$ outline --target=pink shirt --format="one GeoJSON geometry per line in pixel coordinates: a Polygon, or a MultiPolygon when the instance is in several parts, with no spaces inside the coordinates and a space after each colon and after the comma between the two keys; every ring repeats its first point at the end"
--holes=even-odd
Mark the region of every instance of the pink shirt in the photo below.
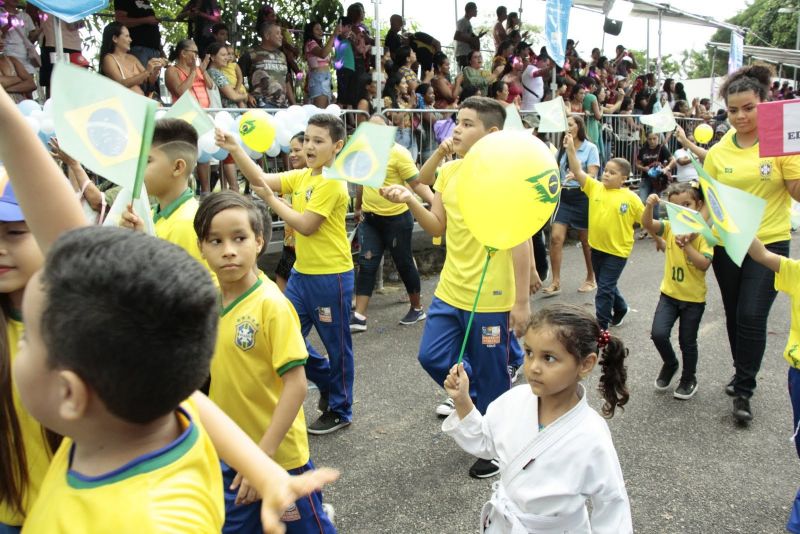
{"type": "Polygon", "coordinates": [[[308,65],[310,69],[316,69],[321,67],[325,67],[329,66],[330,62],[330,58],[322,58],[312,53],[311,53],[314,49],[321,48],[318,42],[312,39],[305,44],[305,55],[308,65]]]}
{"type": "MultiPolygon", "coordinates": [[[[203,73],[197,66],[196,68],[197,72],[192,85],[189,89],[202,108],[210,108],[210,99],[203,73]]],[[[189,74],[184,72],[180,67],[175,66],[181,82],[185,81],[188,78],[189,74]]],[[[177,101],[182,95],[179,95],[170,91],[173,102],[177,101]]]]}

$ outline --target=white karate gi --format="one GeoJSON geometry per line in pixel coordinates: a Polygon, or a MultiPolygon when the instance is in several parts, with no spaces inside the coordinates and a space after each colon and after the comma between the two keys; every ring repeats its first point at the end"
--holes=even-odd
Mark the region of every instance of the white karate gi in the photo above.
{"type": "Polygon", "coordinates": [[[606,421],[587,404],[584,386],[579,385],[580,400],[575,407],[539,432],[538,403],[528,384],[515,387],[492,402],[483,417],[475,408],[461,421],[455,411],[442,423],[442,430],[453,437],[466,452],[481,458],[499,460],[501,479],[493,485],[494,492],[490,501],[484,505],[481,516],[481,532],[488,534],[510,533],[563,534],[628,534],[633,532],[629,503],[619,462],[606,421]],[[590,522],[585,503],[586,498],[591,499],[593,510],[590,522]]]}

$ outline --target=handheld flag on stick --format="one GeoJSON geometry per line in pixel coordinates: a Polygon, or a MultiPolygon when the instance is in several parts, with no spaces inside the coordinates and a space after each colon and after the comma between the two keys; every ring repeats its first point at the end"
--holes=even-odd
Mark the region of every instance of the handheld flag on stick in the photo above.
{"type": "Polygon", "coordinates": [[[522,120],[518,111],[517,110],[515,105],[511,105],[506,107],[506,117],[504,122],[503,131],[515,130],[520,131],[525,129],[522,120]]]}
{"type": "Polygon", "coordinates": [[[155,229],[153,221],[150,215],[151,210],[148,195],[143,184],[139,195],[134,197],[132,188],[123,187],[120,189],[103,223],[103,226],[118,226],[123,213],[127,211],[127,207],[132,204],[135,214],[144,214],[141,218],[145,225],[145,232],[150,235],[155,235],[155,229]]]}
{"type": "Polygon", "coordinates": [[[710,246],[715,246],[718,242],[702,215],[698,212],[670,202],[660,201],[666,206],[669,220],[674,234],[679,235],[698,233],[705,239],[710,246]]]}
{"type": "Polygon", "coordinates": [[[149,152],[156,104],[151,100],[136,94],[110,79],[67,64],[58,64],[53,71],[53,113],[56,133],[62,150],[91,170],[116,184],[133,189],[138,177],[141,182],[149,152]]]}
{"type": "Polygon", "coordinates": [[[329,179],[345,180],[354,184],[377,188],[382,186],[385,180],[386,172],[390,151],[395,141],[396,128],[364,122],[356,130],[337,157],[332,167],[323,169],[323,177],[329,179]]]}
{"type": "Polygon", "coordinates": [[[759,228],[766,204],[765,200],[730,186],[721,183],[710,176],[692,155],[691,160],[698,173],[699,180],[714,226],[721,238],[727,253],[731,259],[736,265],[740,266],[759,228]],[[732,216],[735,212],[736,221],[732,216]]]}
{"type": "Polygon", "coordinates": [[[172,106],[163,117],[166,118],[176,118],[184,120],[194,127],[199,137],[215,128],[214,123],[203,108],[199,104],[190,91],[186,91],[172,106]]]}
{"type": "Polygon", "coordinates": [[[559,96],[554,99],[546,102],[541,102],[534,105],[534,108],[540,119],[538,131],[542,133],[555,132],[563,132],[567,130],[567,118],[562,97],[559,96]]]}
{"type": "Polygon", "coordinates": [[[649,115],[645,115],[639,116],[641,122],[646,125],[651,127],[652,133],[664,133],[674,131],[677,125],[673,113],[669,107],[664,107],[659,112],[649,115]]]}

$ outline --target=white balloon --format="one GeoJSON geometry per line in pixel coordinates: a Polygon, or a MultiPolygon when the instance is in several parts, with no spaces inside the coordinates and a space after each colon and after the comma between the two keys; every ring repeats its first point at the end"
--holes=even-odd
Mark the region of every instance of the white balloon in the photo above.
{"type": "Polygon", "coordinates": [[[276,141],[274,141],[271,147],[267,150],[266,155],[269,157],[273,158],[279,155],[281,151],[281,147],[279,143],[276,141]]]}
{"type": "Polygon", "coordinates": [[[286,110],[279,110],[274,116],[276,129],[283,127],[288,123],[289,116],[286,110]]]}
{"type": "Polygon", "coordinates": [[[38,134],[40,130],[40,125],[39,120],[33,117],[29,116],[25,116],[25,120],[34,133],[38,134]]]}
{"type": "Polygon", "coordinates": [[[41,132],[45,134],[50,135],[54,134],[55,128],[53,119],[47,116],[41,118],[39,125],[40,125],[41,132]]]}
{"type": "Polygon", "coordinates": [[[33,109],[28,116],[33,118],[39,120],[43,117],[44,113],[45,112],[41,109],[33,109]]]}
{"type": "Polygon", "coordinates": [[[302,106],[302,107],[305,112],[307,117],[309,118],[314,115],[320,112],[319,108],[316,106],[312,104],[307,104],[302,106]]]}
{"type": "Polygon", "coordinates": [[[301,106],[297,105],[291,105],[287,110],[287,114],[294,120],[298,120],[302,118],[306,118],[307,116],[306,112],[301,106]]]}
{"type": "Polygon", "coordinates": [[[48,116],[52,116],[53,108],[52,109],[53,103],[52,98],[46,100],[43,106],[43,110],[44,114],[48,116]]]}
{"type": "Polygon", "coordinates": [[[276,136],[275,141],[279,146],[284,146],[288,144],[292,136],[294,135],[288,127],[284,126],[276,131],[276,136]]]}
{"type": "Polygon", "coordinates": [[[227,111],[220,111],[215,115],[214,121],[217,127],[221,129],[226,130],[235,120],[233,116],[227,111]]]}
{"type": "Polygon", "coordinates": [[[204,152],[211,154],[215,153],[220,148],[215,145],[214,131],[210,131],[203,134],[198,140],[198,145],[200,149],[204,152]]]}
{"type": "Polygon", "coordinates": [[[325,112],[336,116],[340,116],[342,112],[341,108],[336,104],[330,104],[325,110],[325,112]]]}

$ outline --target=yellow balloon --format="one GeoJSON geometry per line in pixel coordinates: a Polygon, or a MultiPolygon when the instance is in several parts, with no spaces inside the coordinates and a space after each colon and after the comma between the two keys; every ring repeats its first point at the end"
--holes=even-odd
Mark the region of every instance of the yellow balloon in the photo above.
{"type": "Polygon", "coordinates": [[[697,126],[694,130],[693,134],[695,139],[698,143],[705,144],[709,142],[713,138],[714,132],[713,128],[709,125],[704,123],[697,126]]]}
{"type": "Polygon", "coordinates": [[[258,109],[254,109],[246,112],[242,117],[239,128],[239,133],[243,143],[252,150],[263,153],[267,151],[272,145],[274,141],[276,133],[272,118],[265,111],[258,109]]]}
{"type": "Polygon", "coordinates": [[[557,204],[560,190],[560,177],[555,158],[548,146],[527,131],[500,131],[485,136],[470,149],[463,162],[457,185],[459,207],[468,228],[478,241],[485,246],[500,250],[509,249],[523,242],[541,229],[552,214],[557,204]]]}

